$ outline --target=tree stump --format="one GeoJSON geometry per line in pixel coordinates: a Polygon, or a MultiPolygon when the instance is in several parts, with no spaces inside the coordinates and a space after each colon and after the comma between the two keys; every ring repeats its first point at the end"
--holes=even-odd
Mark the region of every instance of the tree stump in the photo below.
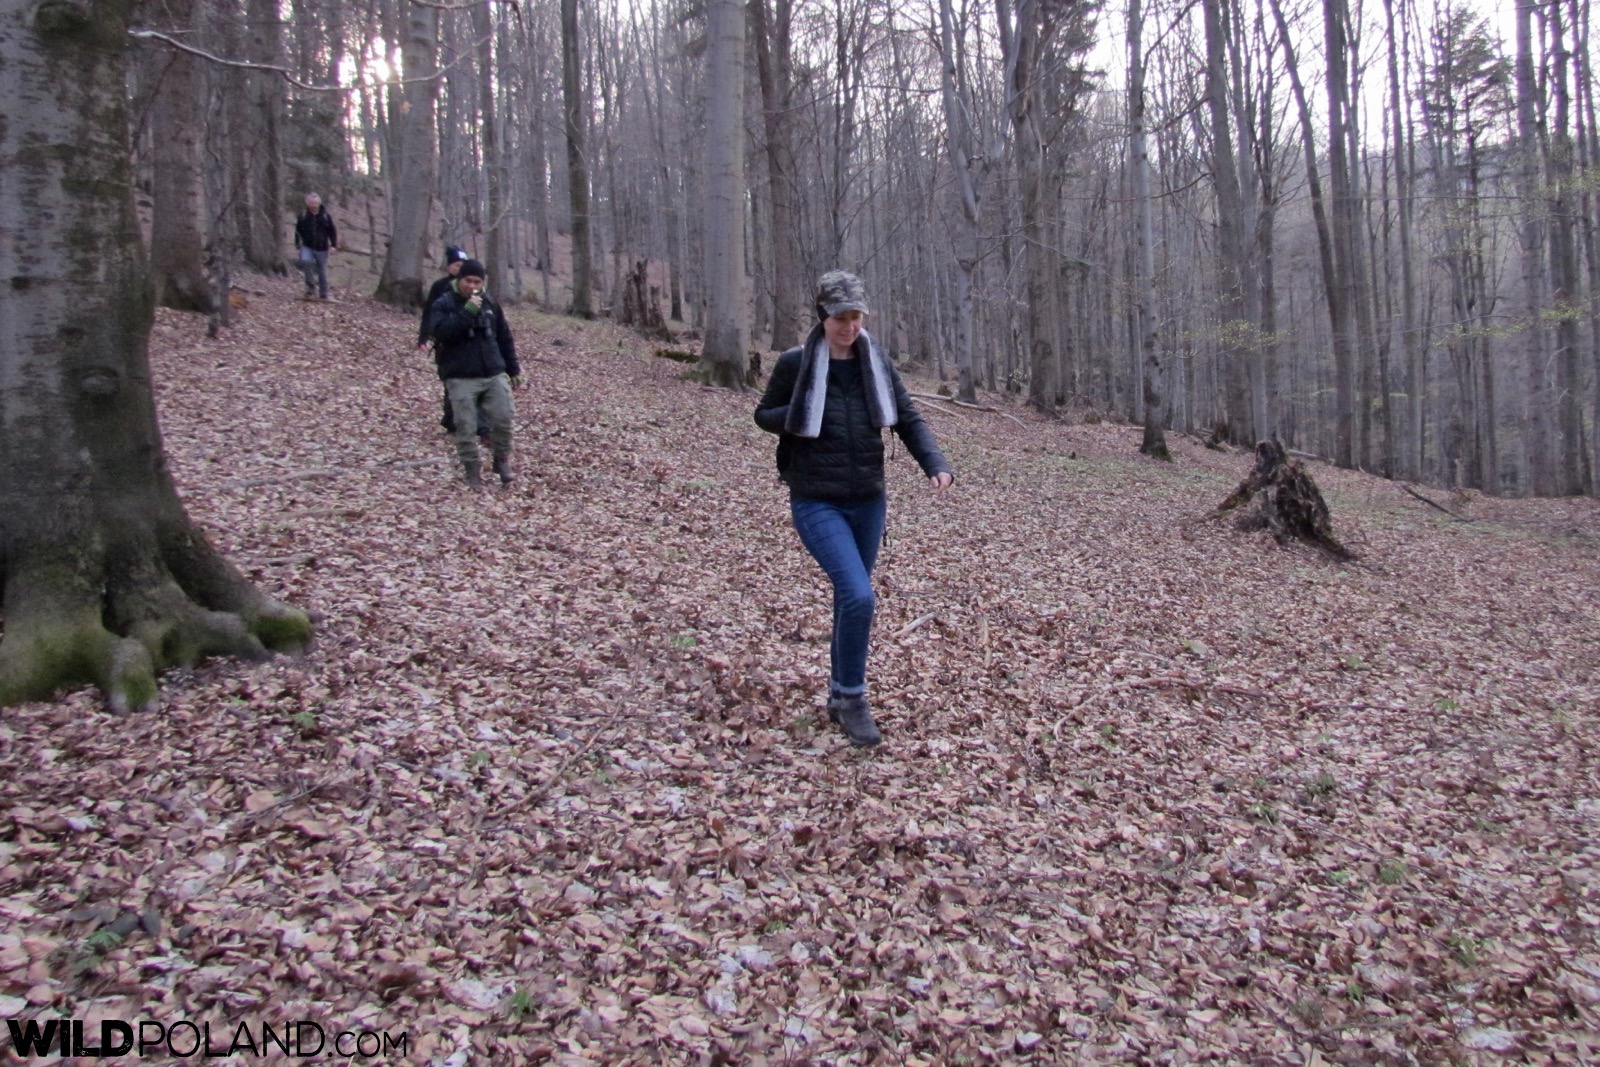
{"type": "Polygon", "coordinates": [[[1358,558],[1332,534],[1330,511],[1316,484],[1298,460],[1289,457],[1283,446],[1275,440],[1263,440],[1256,445],[1256,460],[1253,470],[1218,507],[1211,517],[1218,518],[1254,502],[1256,507],[1238,514],[1236,525],[1241,530],[1268,529],[1280,545],[1295,540],[1307,542],[1338,561],[1349,561],[1358,558]]]}
{"type": "Polygon", "coordinates": [[[631,327],[648,336],[667,337],[668,333],[656,299],[657,291],[648,285],[647,274],[647,260],[636,260],[632,268],[624,274],[620,318],[620,324],[631,327]]]}

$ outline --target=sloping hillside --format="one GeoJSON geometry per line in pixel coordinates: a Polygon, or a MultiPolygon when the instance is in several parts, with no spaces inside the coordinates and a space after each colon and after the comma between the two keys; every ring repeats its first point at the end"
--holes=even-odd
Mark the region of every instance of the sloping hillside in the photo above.
{"type": "Polygon", "coordinates": [[[189,508],[249,574],[319,618],[319,646],[301,662],[213,665],[167,677],[159,714],[116,719],[87,692],[0,713],[0,1016],[208,1022],[215,1042],[296,1022],[389,1036],[374,1063],[1366,1063],[1585,1062],[1599,1021],[1600,511],[1593,502],[1465,501],[1462,523],[1371,477],[1314,466],[1340,535],[1363,559],[1343,566],[1222,524],[1192,525],[1244,475],[1251,460],[1178,439],[1170,467],[1139,458],[1136,429],[930,411],[960,481],[937,501],[898,448],[870,683],[887,742],[867,755],[848,748],[822,715],[830,605],[823,579],[794,537],[751,397],[704,389],[611,327],[515,312],[531,389],[517,396],[520,479],[511,493],[465,491],[437,420],[439,388],[407,317],[365,302],[300,304],[275,280],[219,343],[195,320],[163,314],[152,347],[167,446],[189,508]]]}

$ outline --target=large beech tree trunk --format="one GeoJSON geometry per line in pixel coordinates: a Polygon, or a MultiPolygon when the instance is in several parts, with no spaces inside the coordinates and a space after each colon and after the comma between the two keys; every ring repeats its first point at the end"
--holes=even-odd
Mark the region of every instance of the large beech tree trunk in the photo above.
{"type": "Polygon", "coordinates": [[[216,653],[260,657],[270,649],[298,649],[311,638],[307,617],[261,594],[213,549],[184,513],[165,463],[149,379],[147,346],[154,302],[133,205],[125,96],[129,0],[38,4],[0,6],[0,98],[7,100],[0,147],[0,270],[9,283],[0,288],[0,614],[0,705],[47,697],[60,687],[91,682],[101,686],[115,709],[153,706],[156,671],[216,653]]]}

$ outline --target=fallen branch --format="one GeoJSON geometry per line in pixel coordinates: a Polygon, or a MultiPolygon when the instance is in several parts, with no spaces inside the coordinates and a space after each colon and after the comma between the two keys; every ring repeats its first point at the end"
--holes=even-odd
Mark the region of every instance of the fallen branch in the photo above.
{"type": "Polygon", "coordinates": [[[916,392],[909,392],[912,397],[924,400],[948,404],[961,408],[989,413],[998,414],[1014,421],[1019,425],[1026,427],[1026,423],[1016,416],[997,407],[972,403],[953,398],[935,394],[927,394],[916,392]]]}
{"type": "Polygon", "coordinates": [[[1442,505],[1402,483],[1397,483],[1402,490],[1411,496],[1461,522],[1470,522],[1475,521],[1469,517],[1464,516],[1442,505]]]}
{"type": "Polygon", "coordinates": [[[334,477],[382,469],[425,467],[455,460],[453,456],[441,456],[418,460],[392,460],[352,467],[333,467],[313,468],[278,476],[241,480],[225,483],[222,488],[243,489],[322,477],[334,477]]]}
{"type": "Polygon", "coordinates": [[[892,636],[896,640],[903,639],[937,618],[936,613],[928,613],[914,620],[898,631],[892,636]]]}

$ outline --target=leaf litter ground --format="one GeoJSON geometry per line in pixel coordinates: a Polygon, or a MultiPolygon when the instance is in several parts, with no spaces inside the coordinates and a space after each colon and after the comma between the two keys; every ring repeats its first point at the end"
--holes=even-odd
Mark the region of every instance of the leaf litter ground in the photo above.
{"type": "Polygon", "coordinates": [[[1314,466],[1340,537],[1364,558],[1346,566],[1220,524],[1198,525],[1252,462],[1178,439],[1170,467],[1137,457],[1138,431],[925,407],[961,478],[937,501],[897,447],[870,684],[887,741],[868,755],[850,750],[822,715],[830,602],[793,533],[751,397],[704,389],[610,326],[513,313],[532,388],[518,396],[518,483],[507,493],[459,487],[429,361],[410,347],[415,320],[370,303],[295,304],[271,281],[222,342],[207,342],[197,319],[162,314],[151,347],[167,449],[189,510],[247,574],[319,619],[319,644],[301,661],[212,664],[166,677],[159,713],[118,719],[86,691],[0,716],[0,1015],[208,1021],[219,1036],[246,1022],[407,1035],[391,1063],[1585,1063],[1600,1040],[1600,878],[1597,874],[1600,516],[1594,501],[1469,501],[1461,523],[1373,477],[1314,466]]]}

